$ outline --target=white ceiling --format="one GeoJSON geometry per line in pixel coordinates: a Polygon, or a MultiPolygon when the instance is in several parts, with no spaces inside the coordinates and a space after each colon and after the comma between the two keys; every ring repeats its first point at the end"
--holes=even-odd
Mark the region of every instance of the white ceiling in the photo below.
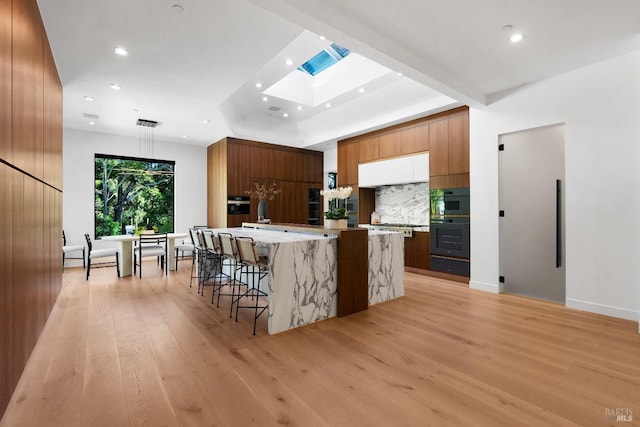
{"type": "Polygon", "coordinates": [[[481,107],[520,86],[640,48],[640,2],[636,0],[487,0],[483,1],[373,0],[38,0],[39,5],[64,88],[64,127],[138,137],[143,129],[135,124],[138,118],[160,121],[154,139],[208,146],[224,135],[321,150],[335,146],[335,140],[464,104],[481,107]],[[294,103],[272,97],[263,103],[261,92],[326,46],[318,34],[403,75],[390,74],[368,84],[364,93],[352,91],[332,100],[330,109],[323,105],[298,111],[294,103]],[[509,41],[510,32],[501,29],[508,24],[526,36],[517,46],[509,41]],[[131,54],[123,58],[112,53],[115,45],[127,48],[131,54]],[[92,127],[84,113],[100,116],[92,127]],[[124,86],[119,92],[109,88],[111,82],[124,86]],[[172,5],[179,4],[184,8],[179,14],[172,5]],[[84,101],[84,96],[95,96],[94,102],[84,101]],[[286,58],[294,61],[293,67],[285,64],[286,58]],[[276,114],[269,107],[281,108],[276,114]]]}

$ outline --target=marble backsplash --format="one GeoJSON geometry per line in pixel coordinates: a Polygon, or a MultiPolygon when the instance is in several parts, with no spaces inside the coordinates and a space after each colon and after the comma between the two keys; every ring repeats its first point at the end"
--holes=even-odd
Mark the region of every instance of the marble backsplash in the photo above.
{"type": "Polygon", "coordinates": [[[428,182],[415,183],[385,186],[376,187],[375,194],[375,210],[381,217],[381,223],[391,223],[404,224],[425,225],[429,225],[429,211],[430,203],[428,182]]]}

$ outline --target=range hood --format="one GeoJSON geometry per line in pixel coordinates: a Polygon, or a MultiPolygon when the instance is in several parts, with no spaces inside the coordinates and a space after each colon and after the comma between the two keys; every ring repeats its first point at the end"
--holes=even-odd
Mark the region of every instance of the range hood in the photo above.
{"type": "Polygon", "coordinates": [[[429,153],[423,153],[417,155],[388,159],[372,162],[359,164],[358,169],[358,185],[360,188],[375,187],[386,185],[404,184],[429,181],[429,153]]]}

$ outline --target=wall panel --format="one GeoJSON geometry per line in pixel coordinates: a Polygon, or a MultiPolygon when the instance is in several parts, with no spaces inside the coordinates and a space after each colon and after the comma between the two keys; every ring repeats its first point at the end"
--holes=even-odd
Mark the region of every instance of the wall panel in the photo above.
{"type": "Polygon", "coordinates": [[[2,206],[2,215],[0,215],[0,233],[3,237],[3,243],[0,247],[0,326],[0,372],[0,413],[6,406],[14,386],[13,347],[13,259],[12,251],[13,205],[12,189],[14,177],[20,174],[5,164],[0,163],[0,206],[2,206]]]}
{"type": "Polygon", "coordinates": [[[12,33],[11,29],[12,13],[12,0],[0,0],[0,110],[3,114],[0,114],[0,158],[9,162],[13,162],[12,155],[12,95],[11,77],[12,59],[12,33]]]}
{"type": "Polygon", "coordinates": [[[29,0],[13,0],[13,26],[12,41],[13,45],[12,70],[13,127],[12,132],[14,164],[19,168],[41,179],[43,179],[43,33],[35,1],[29,0]]]}
{"type": "Polygon", "coordinates": [[[0,112],[0,210],[0,231],[3,236],[3,243],[0,247],[0,412],[4,412],[7,405],[61,288],[62,282],[61,248],[62,186],[62,89],[42,24],[35,0],[0,0],[0,112]]]}

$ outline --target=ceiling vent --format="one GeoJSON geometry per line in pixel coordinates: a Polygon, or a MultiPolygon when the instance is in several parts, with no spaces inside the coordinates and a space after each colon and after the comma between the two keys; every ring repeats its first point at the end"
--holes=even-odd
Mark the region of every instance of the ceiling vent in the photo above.
{"type": "Polygon", "coordinates": [[[83,115],[85,118],[97,120],[99,119],[99,115],[95,114],[85,113],[83,113],[83,115]]]}
{"type": "Polygon", "coordinates": [[[157,121],[142,119],[138,119],[136,123],[136,125],[145,127],[149,127],[153,128],[157,127],[159,123],[157,121]]]}
{"type": "Polygon", "coordinates": [[[280,107],[272,106],[268,108],[268,110],[276,112],[280,111],[281,109],[280,107]]]}

